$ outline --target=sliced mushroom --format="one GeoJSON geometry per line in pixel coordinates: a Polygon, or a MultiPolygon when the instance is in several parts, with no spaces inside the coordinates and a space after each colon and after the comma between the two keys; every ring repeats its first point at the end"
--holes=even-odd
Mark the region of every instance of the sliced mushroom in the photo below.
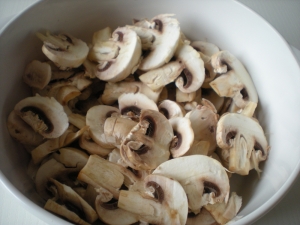
{"type": "Polygon", "coordinates": [[[214,105],[207,100],[203,99],[202,101],[202,105],[198,105],[195,109],[186,114],[186,117],[190,119],[191,123],[194,133],[194,142],[192,146],[191,147],[190,151],[196,151],[192,149],[195,148],[199,148],[199,144],[203,141],[205,141],[209,142],[208,156],[209,154],[210,156],[215,149],[217,145],[216,140],[216,132],[218,119],[218,115],[214,106],[214,105]]]}
{"type": "Polygon", "coordinates": [[[51,78],[51,67],[47,62],[43,63],[37,60],[34,60],[26,66],[24,75],[23,76],[23,81],[28,85],[35,88],[42,89],[50,82],[51,78]]]}
{"type": "Polygon", "coordinates": [[[32,150],[31,153],[32,159],[35,164],[39,164],[46,156],[56,151],[60,148],[64,147],[70,144],[79,138],[88,128],[87,126],[86,126],[79,130],[76,129],[76,131],[71,127],[68,128],[61,136],[57,138],[53,138],[46,141],[32,150]]]}
{"type": "Polygon", "coordinates": [[[120,111],[122,115],[129,115],[127,116],[135,115],[139,116],[141,112],[141,110],[145,109],[149,109],[153,110],[158,111],[158,108],[155,102],[147,97],[147,96],[141,93],[127,93],[123,94],[118,98],[119,108],[120,111]]]}
{"type": "Polygon", "coordinates": [[[186,225],[219,225],[211,214],[203,207],[200,212],[200,213],[196,215],[193,213],[189,213],[188,216],[186,225]]]}
{"type": "Polygon", "coordinates": [[[169,119],[177,117],[183,117],[185,114],[186,113],[184,109],[181,105],[174,101],[166,99],[167,100],[163,100],[159,105],[158,108],[161,113],[164,114],[167,119],[169,119]]]}
{"type": "Polygon", "coordinates": [[[89,127],[89,134],[93,140],[94,141],[98,144],[104,148],[110,149],[114,148],[114,145],[108,143],[106,139],[106,137],[104,133],[104,125],[105,121],[108,117],[120,115],[118,109],[114,107],[110,106],[103,105],[99,105],[97,106],[91,107],[88,111],[86,115],[86,123],[89,127]]]}
{"type": "Polygon", "coordinates": [[[68,114],[69,123],[73,125],[79,129],[81,129],[86,126],[86,117],[82,115],[74,113],[69,113],[71,114],[68,114]]]}
{"type": "Polygon", "coordinates": [[[210,101],[215,107],[218,113],[219,112],[220,112],[222,108],[225,103],[225,99],[224,97],[220,97],[214,90],[210,88],[210,89],[203,88],[202,91],[202,97],[210,101]]]}
{"type": "Polygon", "coordinates": [[[36,132],[23,120],[13,111],[9,114],[7,122],[7,126],[9,133],[14,139],[18,140],[21,144],[26,145],[37,146],[43,143],[44,142],[44,138],[40,134],[36,132]]]}
{"type": "Polygon", "coordinates": [[[50,178],[49,181],[49,189],[48,189],[53,195],[55,200],[68,208],[72,211],[74,210],[77,214],[78,215],[80,215],[90,223],[91,223],[95,222],[98,218],[98,216],[95,210],[80,196],[70,187],[64,184],[63,184],[52,178],[50,178]]]}
{"type": "Polygon", "coordinates": [[[232,172],[237,173],[241,175],[247,175],[251,169],[255,169],[259,173],[261,172],[259,168],[259,162],[266,160],[268,154],[269,148],[268,143],[263,130],[259,122],[255,119],[242,114],[234,113],[227,113],[222,116],[219,121],[217,126],[216,137],[218,146],[222,149],[222,156],[228,156],[224,160],[229,162],[228,169],[232,172]]]}
{"type": "Polygon", "coordinates": [[[44,42],[42,49],[43,53],[62,70],[66,70],[72,68],[76,68],[80,66],[84,61],[88,55],[89,49],[86,43],[81,40],[74,37],[68,34],[63,34],[53,35],[49,33],[51,32],[46,32],[46,34],[37,33],[37,37],[44,42]]]}
{"type": "Polygon", "coordinates": [[[157,102],[161,91],[162,90],[154,91],[151,89],[146,85],[141,82],[136,82],[130,81],[132,82],[128,82],[122,81],[124,82],[113,83],[109,82],[105,85],[105,89],[102,95],[101,96],[101,101],[105,104],[111,105],[111,104],[115,103],[122,94],[127,93],[141,93],[147,96],[147,97],[155,102],[157,102]]]}
{"type": "Polygon", "coordinates": [[[177,117],[169,119],[171,125],[172,125],[174,136],[170,147],[170,151],[171,153],[173,158],[176,158],[184,155],[190,148],[193,143],[194,139],[194,133],[191,125],[191,121],[187,118],[183,117],[177,117]]]}
{"type": "Polygon", "coordinates": [[[60,104],[53,98],[44,97],[37,95],[33,97],[28,97],[22,100],[15,105],[14,112],[19,116],[37,132],[46,138],[56,138],[60,136],[65,132],[69,125],[67,116],[61,104],[60,104]]]}
{"type": "Polygon", "coordinates": [[[118,206],[120,208],[139,215],[139,220],[142,221],[153,224],[166,224],[164,225],[172,224],[176,225],[185,224],[187,219],[188,210],[188,206],[187,197],[185,192],[181,185],[175,180],[163,176],[157,175],[148,175],[144,181],[145,188],[149,192],[143,193],[136,191],[128,191],[122,190],[119,197],[118,206]]]}
{"type": "Polygon", "coordinates": [[[193,41],[191,44],[192,47],[196,50],[210,57],[214,54],[220,51],[218,47],[215,44],[204,41],[193,41]]]}
{"type": "Polygon", "coordinates": [[[219,162],[214,159],[207,156],[201,155],[194,155],[188,156],[181,157],[166,161],[157,167],[152,173],[155,174],[161,175],[177,180],[181,184],[187,195],[189,206],[189,208],[193,213],[198,214],[202,206],[209,204],[214,204],[218,202],[227,202],[229,194],[229,180],[225,170],[223,166],[219,162]]]}
{"type": "Polygon", "coordinates": [[[143,48],[147,53],[141,63],[139,69],[144,71],[148,71],[159,67],[170,61],[174,54],[178,45],[180,38],[180,29],[179,22],[169,14],[162,14],[156,16],[149,21],[149,23],[143,23],[142,27],[140,22],[133,25],[135,26],[128,26],[137,33],[141,40],[143,48]]]}
{"type": "Polygon", "coordinates": [[[178,87],[176,90],[176,102],[182,103],[186,102],[190,102],[194,101],[196,96],[196,92],[192,92],[188,93],[182,92],[178,87]]]}
{"type": "Polygon", "coordinates": [[[220,76],[210,83],[211,86],[218,95],[224,97],[231,97],[233,100],[236,106],[240,108],[244,108],[247,102],[249,101],[257,103],[258,99],[257,93],[254,85],[249,74],[241,62],[233,55],[227,51],[220,51],[212,56],[211,63],[216,73],[220,74],[220,76]]]}
{"type": "Polygon", "coordinates": [[[170,154],[169,149],[171,142],[173,138],[173,130],[171,125],[167,119],[164,115],[157,111],[151,110],[141,110],[140,121],[130,132],[123,142],[120,149],[121,155],[124,161],[132,168],[138,170],[149,170],[154,169],[160,164],[165,161],[169,159],[170,154]]]}
{"type": "Polygon", "coordinates": [[[126,27],[119,27],[112,33],[112,38],[108,41],[104,43],[109,43],[113,46],[113,49],[117,49],[118,53],[116,55],[114,59],[104,60],[99,63],[96,75],[100,80],[115,82],[122,80],[134,72],[137,68],[140,62],[140,58],[142,53],[141,44],[140,40],[136,33],[130,29],[126,27]]]}

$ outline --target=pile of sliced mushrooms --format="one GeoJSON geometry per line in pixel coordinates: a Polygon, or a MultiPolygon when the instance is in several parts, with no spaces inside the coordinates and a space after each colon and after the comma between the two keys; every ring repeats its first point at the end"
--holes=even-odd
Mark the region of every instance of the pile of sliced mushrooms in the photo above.
{"type": "Polygon", "coordinates": [[[76,224],[92,224],[99,220],[103,223],[116,225],[139,224],[182,224],[225,224],[234,219],[242,206],[242,197],[230,190],[229,182],[231,174],[248,175],[253,168],[260,175],[259,163],[267,159],[269,148],[263,129],[255,117],[255,111],[258,101],[257,93],[250,76],[241,62],[227,50],[221,50],[214,44],[203,41],[191,41],[181,31],[178,20],[172,14],[162,14],[150,19],[133,20],[133,24],[117,28],[113,31],[108,27],[95,32],[90,44],[68,34],[37,33],[37,37],[43,42],[42,50],[49,61],[33,61],[27,65],[23,77],[24,82],[31,87],[33,95],[18,102],[8,118],[7,126],[11,136],[20,142],[31,155],[31,161],[28,166],[28,174],[34,181],[37,193],[45,203],[44,208],[49,211],[76,224]]]}

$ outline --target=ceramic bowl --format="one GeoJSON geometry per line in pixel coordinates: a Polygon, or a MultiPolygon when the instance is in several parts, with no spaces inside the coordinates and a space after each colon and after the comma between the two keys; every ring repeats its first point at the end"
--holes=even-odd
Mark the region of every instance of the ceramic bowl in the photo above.
{"type": "Polygon", "coordinates": [[[300,153],[299,149],[300,143],[300,121],[299,117],[300,105],[300,72],[299,67],[287,43],[270,25],[259,16],[238,2],[231,0],[190,0],[186,1],[180,0],[104,0],[100,1],[92,0],[47,0],[36,3],[16,17],[0,31],[0,76],[1,94],[0,99],[1,117],[0,156],[1,181],[20,202],[34,214],[49,224],[68,224],[65,221],[45,211],[34,197],[34,186],[26,174],[26,167],[30,156],[9,135],[5,124],[9,113],[17,102],[30,94],[29,88],[22,82],[22,76],[25,66],[34,59],[44,58],[41,51],[41,43],[34,34],[38,31],[49,30],[53,32],[65,31],[90,43],[93,32],[109,25],[113,28],[127,24],[131,24],[132,18],[149,18],[162,13],[174,13],[180,22],[182,30],[191,40],[204,40],[214,43],[224,50],[228,50],[232,53],[245,65],[253,80],[259,96],[259,103],[257,111],[257,116],[264,129],[271,148],[268,160],[259,166],[263,169],[260,179],[253,170],[248,177],[234,177],[232,189],[243,197],[243,205],[239,215],[243,217],[233,224],[247,224],[252,223],[273,207],[284,195],[292,184],[299,171],[300,153]]]}

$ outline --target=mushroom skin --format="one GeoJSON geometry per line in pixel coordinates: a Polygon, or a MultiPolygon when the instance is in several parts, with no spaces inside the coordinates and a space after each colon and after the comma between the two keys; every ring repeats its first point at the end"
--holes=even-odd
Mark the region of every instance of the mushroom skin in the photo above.
{"type": "Polygon", "coordinates": [[[46,34],[37,33],[37,37],[43,41],[43,45],[42,50],[45,55],[58,67],[62,70],[67,70],[71,68],[76,68],[80,66],[84,61],[88,55],[89,49],[86,43],[81,40],[76,38],[69,34],[63,34],[53,35],[49,33],[51,32],[46,32],[46,34]]]}
{"type": "Polygon", "coordinates": [[[170,225],[168,224],[180,225],[185,224],[187,219],[188,209],[188,203],[186,194],[183,188],[177,181],[163,176],[150,174],[146,177],[144,181],[145,188],[148,192],[130,191],[121,190],[119,198],[118,205],[119,209],[120,208],[136,214],[138,215],[140,221],[144,221],[148,223],[155,224],[170,225]]]}
{"type": "Polygon", "coordinates": [[[152,174],[156,174],[168,177],[178,181],[182,186],[186,193],[188,200],[189,208],[193,213],[198,214],[203,206],[209,204],[214,204],[218,202],[227,202],[229,195],[229,189],[230,189],[228,176],[227,176],[225,168],[216,160],[210,157],[202,155],[193,155],[191,156],[185,156],[169,160],[161,164],[154,170],[152,174]]]}
{"type": "Polygon", "coordinates": [[[268,143],[265,135],[263,129],[257,120],[253,118],[246,115],[241,114],[237,113],[227,113],[222,115],[219,121],[218,121],[216,138],[218,146],[222,149],[222,154],[220,154],[221,158],[229,163],[228,168],[231,172],[237,173],[241,175],[247,175],[251,169],[255,169],[259,175],[260,171],[259,166],[259,162],[266,160],[268,155],[269,149],[268,143]]]}
{"type": "Polygon", "coordinates": [[[119,27],[113,32],[112,37],[108,42],[108,43],[112,42],[116,44],[118,49],[119,49],[118,53],[115,58],[108,60],[104,60],[99,63],[97,67],[96,76],[101,80],[113,82],[121,81],[127,77],[131,74],[137,69],[140,62],[140,59],[142,52],[141,42],[140,39],[135,32],[130,29],[126,27],[119,27]]]}
{"type": "Polygon", "coordinates": [[[173,130],[171,125],[165,116],[159,112],[154,110],[142,110],[139,123],[133,128],[124,140],[121,146],[120,150],[122,158],[128,165],[130,167],[136,170],[149,170],[154,169],[163,162],[169,159],[170,154],[169,149],[171,142],[173,138],[173,130]]]}
{"type": "Polygon", "coordinates": [[[62,135],[67,129],[69,125],[67,116],[62,106],[58,101],[53,98],[44,97],[37,95],[33,97],[28,97],[22,100],[16,104],[14,108],[14,112],[19,116],[37,132],[46,138],[56,138],[62,135]]]}
{"type": "Polygon", "coordinates": [[[256,90],[252,80],[249,74],[242,63],[233,55],[228,51],[220,51],[212,56],[211,63],[216,73],[220,74],[220,76],[213,80],[210,85],[219,96],[226,97],[231,97],[237,107],[241,108],[245,107],[247,102],[250,101],[256,103],[258,102],[258,98],[256,90]]]}

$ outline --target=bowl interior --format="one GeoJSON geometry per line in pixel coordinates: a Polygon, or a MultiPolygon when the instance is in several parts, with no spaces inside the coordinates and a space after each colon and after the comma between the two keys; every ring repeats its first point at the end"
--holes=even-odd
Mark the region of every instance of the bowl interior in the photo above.
{"type": "Polygon", "coordinates": [[[149,1],[143,0],[137,1],[105,0],[101,1],[91,0],[84,1],[80,0],[66,1],[49,0],[40,2],[30,8],[14,19],[2,32],[0,36],[0,81],[1,89],[0,106],[1,110],[0,161],[0,168],[5,177],[4,183],[16,187],[13,193],[24,200],[21,193],[36,202],[34,188],[26,173],[26,167],[30,156],[19,145],[10,138],[5,125],[8,115],[18,101],[30,94],[30,90],[22,81],[22,76],[25,66],[34,59],[44,59],[41,50],[41,42],[35,37],[35,32],[48,30],[52,32],[64,31],[91,43],[92,33],[107,26],[115,27],[131,24],[132,18],[149,18],[162,13],[175,13],[183,31],[190,40],[204,40],[214,43],[224,50],[228,50],[236,56],[245,66],[251,75],[259,95],[259,105],[257,111],[257,116],[264,129],[271,148],[268,160],[260,166],[263,170],[260,180],[255,172],[251,172],[247,177],[234,176],[232,182],[232,190],[243,196],[243,206],[239,215],[244,216],[235,224],[243,224],[252,222],[268,210],[281,198],[293,181],[299,170],[300,153],[299,149],[300,143],[298,136],[300,132],[299,120],[300,84],[300,72],[299,67],[288,46],[281,36],[267,23],[257,15],[237,2],[229,0],[204,1],[156,0],[149,1]]]}

